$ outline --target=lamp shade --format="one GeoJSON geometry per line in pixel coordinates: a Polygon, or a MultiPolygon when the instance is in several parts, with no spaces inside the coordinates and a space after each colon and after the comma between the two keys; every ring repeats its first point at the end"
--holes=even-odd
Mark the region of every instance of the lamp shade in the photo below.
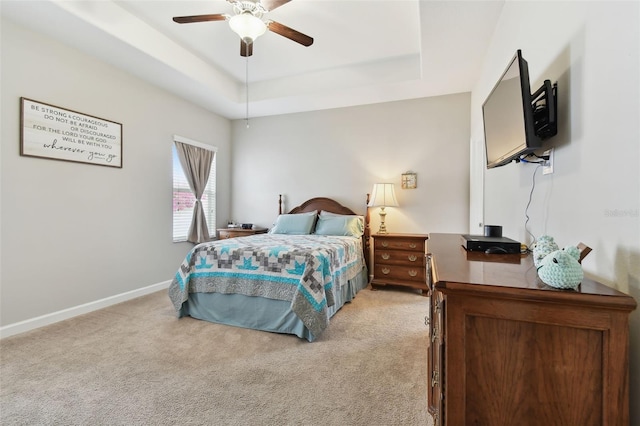
{"type": "Polygon", "coordinates": [[[229,25],[233,31],[237,33],[240,37],[247,45],[252,43],[257,38],[266,32],[266,24],[260,19],[249,12],[243,12],[245,13],[238,14],[230,18],[229,25]]]}
{"type": "Polygon", "coordinates": [[[377,183],[373,185],[372,195],[368,207],[395,207],[399,206],[396,197],[394,188],[394,184],[390,183],[377,183]]]}

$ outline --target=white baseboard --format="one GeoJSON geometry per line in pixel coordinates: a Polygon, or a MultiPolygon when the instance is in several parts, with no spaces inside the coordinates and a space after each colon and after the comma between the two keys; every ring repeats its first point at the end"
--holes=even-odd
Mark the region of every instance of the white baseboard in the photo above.
{"type": "Polygon", "coordinates": [[[148,294],[168,288],[171,282],[171,280],[112,296],[106,298],[41,316],[0,327],[0,339],[25,332],[71,318],[129,300],[148,294]]]}

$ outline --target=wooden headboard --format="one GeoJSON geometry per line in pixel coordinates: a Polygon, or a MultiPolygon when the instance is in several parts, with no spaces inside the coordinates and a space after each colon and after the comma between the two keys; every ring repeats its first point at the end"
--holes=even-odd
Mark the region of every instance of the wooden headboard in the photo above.
{"type": "MultiPolygon", "coordinates": [[[[316,210],[319,212],[323,210],[332,213],[347,215],[360,215],[336,201],[332,199],[324,197],[317,197],[308,200],[290,210],[288,214],[292,214],[308,212],[316,210]]],[[[365,212],[364,216],[365,222],[365,227],[363,237],[363,247],[365,262],[368,269],[370,264],[369,260],[370,254],[370,219],[368,206],[370,194],[366,194],[365,212]]],[[[280,193],[278,202],[279,206],[279,214],[283,214],[282,197],[280,193]]]]}

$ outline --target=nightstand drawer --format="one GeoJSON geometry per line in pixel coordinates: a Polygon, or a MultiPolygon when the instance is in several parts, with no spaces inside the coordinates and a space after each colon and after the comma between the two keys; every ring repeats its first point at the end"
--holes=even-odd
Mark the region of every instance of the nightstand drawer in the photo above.
{"type": "Polygon", "coordinates": [[[380,248],[375,250],[374,262],[377,264],[402,265],[407,265],[424,266],[424,260],[425,256],[424,253],[416,251],[388,250],[380,248]]]}
{"type": "Polygon", "coordinates": [[[421,264],[414,267],[410,266],[394,265],[382,264],[376,263],[374,266],[374,276],[379,279],[393,281],[407,281],[418,282],[426,287],[425,280],[425,267],[421,264]]]}
{"type": "Polygon", "coordinates": [[[376,250],[381,249],[400,250],[404,250],[424,253],[425,247],[424,239],[419,239],[407,237],[405,238],[394,238],[376,237],[374,241],[374,247],[376,250]]]}

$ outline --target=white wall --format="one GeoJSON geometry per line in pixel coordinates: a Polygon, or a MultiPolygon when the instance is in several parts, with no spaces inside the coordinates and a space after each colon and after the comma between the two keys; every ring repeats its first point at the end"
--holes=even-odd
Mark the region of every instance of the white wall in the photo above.
{"type": "Polygon", "coordinates": [[[1,101],[2,105],[1,154],[1,309],[0,325],[5,326],[170,280],[192,244],[172,242],[172,175],[171,146],[174,134],[218,146],[218,213],[223,219],[229,213],[230,122],[94,59],[7,21],[2,20],[2,65],[1,101]],[[20,96],[118,122],[123,125],[123,169],[19,156],[20,96]]]}
{"type": "MultiPolygon", "coordinates": [[[[365,213],[366,196],[376,182],[395,182],[399,208],[387,208],[386,226],[389,232],[466,232],[468,228],[469,206],[469,93],[447,96],[252,119],[248,129],[244,120],[233,121],[232,206],[233,220],[271,226],[277,215],[277,194],[285,194],[285,212],[311,197],[323,196],[333,198],[357,212],[365,213]],[[408,171],[417,173],[418,189],[400,189],[401,174],[408,171]]],[[[378,208],[371,208],[371,230],[377,231],[379,224],[378,208]]]]}
{"type": "MultiPolygon", "coordinates": [[[[561,246],[583,242],[595,250],[582,263],[589,276],[640,299],[640,177],[638,164],[640,159],[639,102],[640,3],[604,1],[568,2],[506,2],[483,68],[482,73],[472,93],[471,108],[471,134],[478,153],[471,164],[482,162],[480,146],[483,142],[481,104],[518,48],[528,62],[533,91],[546,79],[559,82],[559,133],[546,144],[555,147],[554,174],[543,176],[539,169],[529,214],[529,230],[536,236],[551,234],[561,246]]],[[[531,189],[535,165],[512,164],[484,172],[484,223],[504,225],[504,236],[530,242],[525,226],[525,209],[531,189]]],[[[637,309],[631,316],[630,384],[632,401],[640,401],[640,313],[637,309]]],[[[640,424],[640,405],[631,402],[631,424],[640,424]]],[[[475,208],[472,217],[480,214],[475,208]]]]}

